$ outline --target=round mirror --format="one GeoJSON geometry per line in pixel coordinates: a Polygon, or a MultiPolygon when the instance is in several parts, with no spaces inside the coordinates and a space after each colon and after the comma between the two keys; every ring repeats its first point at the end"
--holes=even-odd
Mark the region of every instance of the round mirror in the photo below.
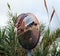
{"type": "Polygon", "coordinates": [[[17,29],[17,33],[19,42],[22,46],[24,48],[29,50],[34,48],[37,44],[39,40],[40,36],[39,25],[39,23],[37,19],[33,14],[29,13],[26,13],[19,15],[16,21],[15,27],[16,25],[17,29]]]}

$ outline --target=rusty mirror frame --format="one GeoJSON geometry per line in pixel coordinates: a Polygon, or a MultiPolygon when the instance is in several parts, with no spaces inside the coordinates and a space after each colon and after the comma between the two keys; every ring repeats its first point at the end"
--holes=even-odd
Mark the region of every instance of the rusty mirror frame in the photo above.
{"type": "Polygon", "coordinates": [[[19,15],[16,21],[16,24],[15,25],[17,29],[17,32],[18,40],[21,46],[26,49],[30,50],[34,48],[37,44],[39,40],[40,36],[40,32],[39,29],[40,25],[39,22],[35,16],[36,15],[34,15],[31,13],[24,13],[20,15],[19,15]]]}

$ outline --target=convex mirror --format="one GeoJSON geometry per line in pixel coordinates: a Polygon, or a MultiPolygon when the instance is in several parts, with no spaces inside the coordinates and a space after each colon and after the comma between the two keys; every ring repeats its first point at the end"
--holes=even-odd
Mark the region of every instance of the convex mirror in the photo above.
{"type": "Polygon", "coordinates": [[[15,27],[16,26],[17,27],[17,31],[18,39],[19,43],[23,46],[22,47],[29,50],[34,48],[37,44],[39,40],[40,36],[39,26],[39,22],[37,18],[31,13],[24,13],[20,15],[19,15],[16,21],[15,27]]]}

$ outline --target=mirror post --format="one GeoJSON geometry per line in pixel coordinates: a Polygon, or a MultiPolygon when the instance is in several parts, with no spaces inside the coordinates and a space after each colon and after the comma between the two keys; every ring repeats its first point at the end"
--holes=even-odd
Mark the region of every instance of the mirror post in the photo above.
{"type": "Polygon", "coordinates": [[[28,50],[27,55],[28,56],[32,56],[31,50],[28,50]]]}

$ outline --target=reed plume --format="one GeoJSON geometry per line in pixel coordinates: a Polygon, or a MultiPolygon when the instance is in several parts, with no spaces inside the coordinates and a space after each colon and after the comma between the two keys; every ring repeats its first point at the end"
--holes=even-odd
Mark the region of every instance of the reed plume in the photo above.
{"type": "Polygon", "coordinates": [[[50,22],[49,22],[50,24],[55,13],[55,10],[54,7],[50,18],[50,22]]]}
{"type": "Polygon", "coordinates": [[[48,9],[47,5],[46,0],[44,0],[44,4],[47,12],[48,14],[48,9]]]}

